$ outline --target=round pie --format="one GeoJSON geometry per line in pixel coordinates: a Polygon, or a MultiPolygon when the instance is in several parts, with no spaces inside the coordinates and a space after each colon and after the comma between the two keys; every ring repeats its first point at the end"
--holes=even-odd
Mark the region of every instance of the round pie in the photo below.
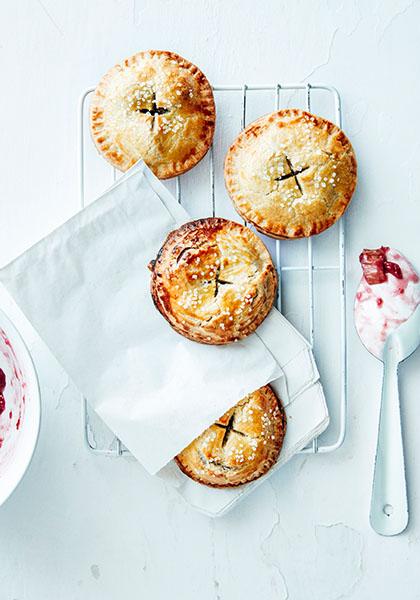
{"type": "Polygon", "coordinates": [[[192,168],[204,157],[212,142],[215,124],[215,105],[211,86],[202,72],[193,64],[172,52],[151,50],[138,53],[110,69],[98,84],[93,96],[90,115],[92,136],[97,148],[111,164],[122,171],[126,171],[141,158],[159,178],[164,179],[176,176],[192,168]]]}
{"type": "Polygon", "coordinates": [[[269,253],[261,240],[248,227],[220,218],[207,218],[187,223],[169,234],[155,261],[148,266],[152,270],[151,291],[153,300],[157,308],[175,330],[189,339],[206,344],[224,344],[241,339],[253,332],[269,313],[275,298],[277,283],[277,276],[269,253]]]}
{"type": "Polygon", "coordinates": [[[284,410],[270,386],[266,386],[248,395],[197,438],[176,457],[177,464],[186,475],[198,482],[214,487],[237,486],[254,480],[266,473],[278,458],[286,431],[286,419],[284,410]]]}
{"type": "Polygon", "coordinates": [[[339,128],[328,120],[298,109],[285,109],[262,117],[242,131],[228,151],[225,162],[225,180],[228,192],[239,214],[263,233],[275,238],[294,238],[307,237],[324,231],[341,217],[350,201],[356,185],[357,167],[355,156],[349,140],[339,128]]]}

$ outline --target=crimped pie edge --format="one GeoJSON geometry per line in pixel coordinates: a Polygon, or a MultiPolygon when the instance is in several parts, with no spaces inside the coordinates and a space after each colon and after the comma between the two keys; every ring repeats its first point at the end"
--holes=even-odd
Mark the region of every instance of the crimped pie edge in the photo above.
{"type": "Polygon", "coordinates": [[[156,307],[169,324],[176,332],[193,341],[210,345],[222,345],[234,342],[237,339],[242,339],[254,332],[267,316],[273,306],[277,289],[277,273],[274,267],[270,254],[261,239],[248,228],[236,222],[219,217],[208,217],[187,222],[168,234],[155,259],[149,263],[149,268],[152,272],[150,287],[152,299],[156,307]],[[267,263],[267,275],[271,280],[271,294],[266,302],[265,309],[253,322],[252,326],[242,331],[240,337],[233,338],[220,334],[217,341],[208,339],[209,334],[196,333],[192,334],[178,321],[167,301],[168,295],[164,286],[160,284],[158,275],[159,269],[166,259],[170,261],[173,249],[178,248],[178,244],[183,243],[186,235],[191,231],[196,231],[198,227],[212,231],[226,227],[237,227],[242,228],[246,235],[251,237],[254,243],[267,263]]]}
{"type": "Polygon", "coordinates": [[[176,61],[179,65],[188,70],[198,80],[201,91],[200,95],[202,108],[212,114],[213,118],[208,120],[204,140],[197,139],[197,145],[191,149],[190,155],[183,161],[171,161],[153,168],[155,175],[161,179],[166,179],[180,175],[188,171],[204,158],[211,145],[214,136],[216,113],[213,92],[210,84],[202,71],[194,64],[174,52],[162,50],[148,50],[138,52],[110,68],[101,79],[95,89],[90,108],[90,130],[92,138],[100,154],[113,166],[124,172],[134,165],[136,161],[113,149],[114,139],[105,136],[102,130],[95,131],[101,118],[97,111],[102,105],[101,94],[108,81],[117,72],[124,68],[137,63],[141,59],[158,55],[176,61]]]}
{"type": "Polygon", "coordinates": [[[357,183],[357,164],[353,148],[345,133],[336,125],[329,120],[300,109],[282,109],[262,116],[251,123],[243,130],[239,134],[228,150],[225,158],[224,169],[225,186],[238,214],[247,222],[252,224],[260,232],[275,239],[294,239],[316,235],[326,230],[338,220],[343,215],[351,200],[357,183]],[[235,178],[234,157],[241,148],[244,141],[258,136],[259,131],[265,129],[275,120],[281,122],[286,118],[301,118],[306,116],[319,126],[324,125],[330,135],[336,133],[344,152],[348,152],[351,160],[352,185],[345,192],[336,203],[334,214],[329,218],[324,218],[320,221],[315,221],[310,224],[310,229],[303,224],[294,228],[278,223],[263,223],[254,216],[252,207],[243,196],[235,178]]]}
{"type": "Polygon", "coordinates": [[[276,422],[275,439],[268,458],[262,462],[259,468],[249,475],[237,482],[228,482],[224,484],[214,483],[204,479],[198,475],[179,458],[182,452],[177,455],[174,459],[181,471],[187,476],[196,482],[210,487],[219,489],[237,487],[254,481],[267,473],[270,469],[277,461],[283,445],[287,429],[287,421],[285,411],[281,401],[274,392],[270,385],[266,385],[252,393],[269,394],[271,400],[275,401],[280,411],[280,418],[276,422]]]}

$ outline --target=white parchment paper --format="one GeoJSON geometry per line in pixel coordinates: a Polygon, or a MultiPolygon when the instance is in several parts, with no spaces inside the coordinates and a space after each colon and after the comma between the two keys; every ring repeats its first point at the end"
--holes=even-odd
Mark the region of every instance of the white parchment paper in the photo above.
{"type": "MultiPolygon", "coordinates": [[[[207,346],[191,342],[174,332],[154,307],[149,292],[150,274],[146,265],[155,256],[168,232],[188,220],[188,215],[165,188],[143,164],[139,163],[101,197],[0,271],[0,278],[47,345],[97,412],[150,473],[156,473],[193,439],[244,395],[282,376],[282,370],[263,338],[254,334],[240,342],[226,346],[207,346]]],[[[276,336],[276,329],[265,336],[276,336]]],[[[284,396],[289,393],[284,385],[284,396]]]]}

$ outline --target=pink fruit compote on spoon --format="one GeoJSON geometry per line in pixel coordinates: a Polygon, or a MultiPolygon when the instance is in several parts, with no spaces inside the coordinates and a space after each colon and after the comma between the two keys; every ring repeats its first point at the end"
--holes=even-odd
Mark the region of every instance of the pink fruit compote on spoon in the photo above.
{"type": "Polygon", "coordinates": [[[388,247],[382,247],[374,250],[365,250],[361,253],[359,258],[363,271],[363,275],[356,294],[354,312],[356,329],[362,341],[369,351],[377,357],[382,358],[384,344],[389,334],[410,317],[420,302],[420,288],[419,277],[410,262],[400,253],[396,250],[388,247]]]}

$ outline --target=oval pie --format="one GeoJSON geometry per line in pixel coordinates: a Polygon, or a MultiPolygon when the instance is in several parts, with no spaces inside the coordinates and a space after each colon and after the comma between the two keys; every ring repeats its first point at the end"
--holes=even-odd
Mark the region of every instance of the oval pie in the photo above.
{"type": "Polygon", "coordinates": [[[244,398],[196,439],[176,457],[177,464],[186,475],[198,482],[213,487],[225,487],[241,485],[256,479],[265,474],[277,460],[282,446],[286,430],[286,418],[284,410],[270,386],[264,386],[244,398]]]}
{"type": "Polygon", "coordinates": [[[155,261],[148,266],[152,269],[151,291],[154,302],[157,308],[175,330],[189,339],[206,344],[225,344],[243,338],[253,332],[266,317],[274,302],[277,284],[277,276],[269,253],[261,240],[248,227],[220,218],[207,218],[187,223],[169,234],[155,261]]]}
{"type": "Polygon", "coordinates": [[[297,109],[285,109],[262,117],[242,131],[228,151],[225,162],[225,179],[227,190],[239,214],[263,233],[275,238],[295,238],[306,237],[322,232],[338,220],[344,212],[350,201],[356,185],[357,173],[356,159],[350,141],[337,126],[325,119],[297,109]]]}
{"type": "Polygon", "coordinates": [[[151,50],[138,53],[112,68],[107,72],[98,85],[93,96],[90,115],[92,137],[99,151],[116,168],[126,171],[142,157],[159,178],[164,179],[176,176],[192,168],[203,158],[212,142],[215,124],[215,106],[211,86],[202,72],[193,64],[172,52],[151,50]]]}

